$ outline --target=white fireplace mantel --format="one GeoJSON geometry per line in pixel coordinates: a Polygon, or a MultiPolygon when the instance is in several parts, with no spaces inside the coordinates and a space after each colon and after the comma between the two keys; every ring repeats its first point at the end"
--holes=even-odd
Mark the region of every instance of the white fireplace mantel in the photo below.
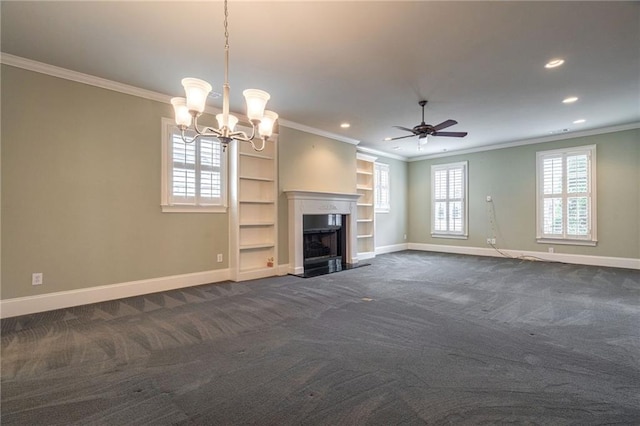
{"type": "Polygon", "coordinates": [[[339,193],[297,190],[284,190],[288,199],[289,245],[289,273],[298,275],[304,273],[303,232],[303,216],[310,214],[337,214],[346,215],[345,228],[347,245],[345,256],[348,263],[354,264],[358,263],[357,250],[357,200],[361,194],[353,193],[339,193]]]}

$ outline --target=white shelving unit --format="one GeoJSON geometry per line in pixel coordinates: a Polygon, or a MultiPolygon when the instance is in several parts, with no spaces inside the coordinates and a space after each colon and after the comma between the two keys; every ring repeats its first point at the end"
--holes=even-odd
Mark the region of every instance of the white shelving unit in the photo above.
{"type": "Polygon", "coordinates": [[[233,143],[230,147],[230,256],[229,263],[231,280],[241,281],[277,275],[277,236],[277,135],[274,134],[267,143],[265,150],[260,152],[254,151],[249,143],[233,143]]]}
{"type": "Polygon", "coordinates": [[[359,260],[375,257],[375,213],[374,190],[374,163],[377,158],[366,154],[357,153],[357,192],[360,196],[357,202],[357,248],[358,256],[359,260]]]}

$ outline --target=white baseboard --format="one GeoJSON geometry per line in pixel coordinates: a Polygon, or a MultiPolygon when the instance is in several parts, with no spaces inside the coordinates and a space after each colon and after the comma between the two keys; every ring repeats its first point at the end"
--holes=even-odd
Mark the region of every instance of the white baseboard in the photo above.
{"type": "Polygon", "coordinates": [[[571,254],[557,253],[503,249],[499,252],[492,248],[470,247],[431,244],[413,243],[408,243],[408,249],[413,250],[438,252],[481,256],[500,257],[505,257],[500,252],[515,258],[530,258],[555,262],[596,266],[636,269],[640,269],[640,259],[571,254]]]}
{"type": "Polygon", "coordinates": [[[375,248],[375,255],[382,254],[396,252],[400,251],[407,250],[409,245],[408,243],[403,243],[401,244],[390,245],[384,246],[380,246],[375,248]]]}
{"type": "Polygon", "coordinates": [[[148,279],[60,292],[2,300],[0,300],[0,318],[5,318],[35,313],[112,300],[199,285],[224,281],[228,280],[230,275],[229,269],[224,269],[148,279]]]}

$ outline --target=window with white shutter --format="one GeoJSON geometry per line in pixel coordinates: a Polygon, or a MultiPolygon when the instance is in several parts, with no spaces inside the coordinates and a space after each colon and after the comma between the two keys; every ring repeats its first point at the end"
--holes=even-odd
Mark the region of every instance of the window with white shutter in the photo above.
{"type": "MultiPolygon", "coordinates": [[[[162,162],[163,169],[162,178],[162,207],[164,212],[226,212],[226,154],[217,138],[203,137],[194,142],[186,143],[182,140],[181,133],[172,120],[163,119],[162,162]]],[[[187,141],[195,134],[186,133],[187,141]]]]}
{"type": "Polygon", "coordinates": [[[431,228],[432,237],[467,238],[468,209],[467,196],[467,161],[440,165],[432,165],[431,170],[432,219],[431,228]]]}
{"type": "Polygon", "coordinates": [[[375,177],[374,175],[375,189],[375,213],[386,213],[390,211],[390,167],[388,164],[380,163],[375,163],[374,169],[375,177]]]}
{"type": "Polygon", "coordinates": [[[540,152],[537,153],[537,238],[539,242],[548,243],[581,244],[595,245],[596,241],[595,188],[595,172],[596,146],[587,146],[540,152]]]}

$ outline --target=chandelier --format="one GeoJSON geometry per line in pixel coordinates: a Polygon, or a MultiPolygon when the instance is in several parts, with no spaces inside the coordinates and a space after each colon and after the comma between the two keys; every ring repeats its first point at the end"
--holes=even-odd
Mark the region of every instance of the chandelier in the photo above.
{"type": "Polygon", "coordinates": [[[224,25],[225,35],[224,60],[223,113],[215,115],[219,128],[207,127],[200,129],[198,125],[198,118],[204,111],[207,97],[213,88],[208,82],[195,78],[185,78],[181,80],[186,93],[186,98],[177,97],[170,99],[174,109],[176,125],[181,131],[182,140],[186,143],[191,143],[202,137],[214,137],[220,140],[224,151],[233,140],[250,143],[255,151],[260,151],[264,150],[266,142],[273,132],[273,127],[279,115],[274,112],[265,110],[266,104],[270,97],[267,92],[257,89],[248,89],[243,91],[247,106],[247,116],[252,128],[250,137],[244,131],[234,131],[239,119],[233,115],[229,114],[229,96],[230,88],[228,78],[229,54],[228,11],[227,0],[224,0],[224,25]],[[185,131],[194,131],[196,135],[189,140],[185,137],[185,131]],[[263,141],[259,148],[253,141],[258,137],[263,141]]]}

